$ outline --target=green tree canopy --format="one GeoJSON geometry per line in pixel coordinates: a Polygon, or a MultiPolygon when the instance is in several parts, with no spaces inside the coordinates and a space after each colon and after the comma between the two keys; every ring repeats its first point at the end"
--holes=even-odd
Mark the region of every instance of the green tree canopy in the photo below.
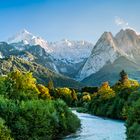
{"type": "Polygon", "coordinates": [[[31,75],[33,74],[29,72],[27,73],[19,72],[21,71],[18,70],[14,71],[7,75],[7,77],[5,79],[5,84],[7,97],[11,98],[12,99],[17,99],[15,100],[19,99],[20,100],[33,98],[37,98],[37,96],[39,93],[38,89],[36,85],[36,79],[31,75]]]}

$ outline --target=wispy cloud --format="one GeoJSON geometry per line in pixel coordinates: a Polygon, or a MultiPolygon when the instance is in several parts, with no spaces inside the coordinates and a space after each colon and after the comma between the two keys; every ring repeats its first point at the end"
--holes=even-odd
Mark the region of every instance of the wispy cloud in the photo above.
{"type": "Polygon", "coordinates": [[[116,16],[115,19],[115,23],[116,25],[121,27],[122,28],[127,28],[129,26],[128,22],[123,19],[123,18],[116,16]]]}

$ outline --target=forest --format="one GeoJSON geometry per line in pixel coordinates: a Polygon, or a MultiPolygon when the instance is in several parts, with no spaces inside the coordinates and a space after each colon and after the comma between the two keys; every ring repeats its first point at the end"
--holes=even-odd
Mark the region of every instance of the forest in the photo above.
{"type": "Polygon", "coordinates": [[[46,86],[43,85],[36,82],[36,80],[30,72],[23,72],[16,70],[8,74],[0,77],[0,139],[5,140],[22,140],[26,139],[33,140],[57,139],[61,138],[66,135],[76,132],[80,127],[80,121],[77,116],[72,113],[70,107],[76,108],[80,112],[85,112],[99,116],[104,117],[115,119],[124,120],[126,121],[126,128],[127,140],[136,140],[140,139],[140,109],[140,85],[138,81],[129,78],[126,72],[123,69],[120,73],[120,77],[114,86],[110,86],[108,82],[104,82],[100,87],[87,87],[76,89],[65,87],[56,87],[51,79],[46,86]]]}
{"type": "MultiPolygon", "coordinates": [[[[12,72],[5,76],[0,76],[0,111],[0,139],[3,140],[44,140],[57,139],[74,132],[80,127],[80,122],[76,115],[74,115],[64,101],[60,99],[53,100],[53,98],[50,94],[48,88],[40,84],[36,84],[36,79],[32,75],[32,73],[24,73],[17,70],[12,72]]],[[[52,86],[50,81],[49,87],[52,86]]]]}
{"type": "Polygon", "coordinates": [[[115,85],[111,86],[110,86],[108,82],[104,82],[100,87],[88,87],[84,88],[81,97],[82,97],[79,101],[80,108],[79,106],[78,111],[80,112],[85,112],[99,116],[104,117],[115,119],[123,120],[125,121],[126,131],[127,140],[139,140],[140,138],[140,109],[139,111],[140,105],[140,85],[138,81],[129,78],[127,74],[123,69],[120,73],[120,78],[116,83],[115,85]]]}

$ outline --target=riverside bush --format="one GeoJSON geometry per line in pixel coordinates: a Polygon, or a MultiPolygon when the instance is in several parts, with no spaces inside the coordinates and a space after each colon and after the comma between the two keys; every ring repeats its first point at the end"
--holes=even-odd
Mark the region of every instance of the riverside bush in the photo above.
{"type": "Polygon", "coordinates": [[[46,87],[42,85],[38,85],[35,78],[33,78],[31,73],[23,73],[19,71],[15,71],[0,79],[0,135],[0,139],[3,140],[26,140],[24,139],[31,140],[46,140],[57,139],[65,135],[75,132],[80,126],[80,120],[76,117],[78,116],[74,115],[65,102],[59,99],[52,100],[52,98],[49,93],[49,89],[46,87]]]}

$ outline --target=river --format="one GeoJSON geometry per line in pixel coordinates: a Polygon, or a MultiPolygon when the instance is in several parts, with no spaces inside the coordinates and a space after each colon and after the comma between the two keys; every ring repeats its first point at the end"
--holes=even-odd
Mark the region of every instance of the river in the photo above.
{"type": "Polygon", "coordinates": [[[84,113],[79,113],[75,111],[72,112],[74,113],[78,116],[81,121],[81,129],[74,134],[72,134],[63,139],[66,140],[125,140],[126,137],[125,132],[126,128],[125,130],[124,122],[115,120],[107,119],[106,119],[92,115],[84,113]]]}

